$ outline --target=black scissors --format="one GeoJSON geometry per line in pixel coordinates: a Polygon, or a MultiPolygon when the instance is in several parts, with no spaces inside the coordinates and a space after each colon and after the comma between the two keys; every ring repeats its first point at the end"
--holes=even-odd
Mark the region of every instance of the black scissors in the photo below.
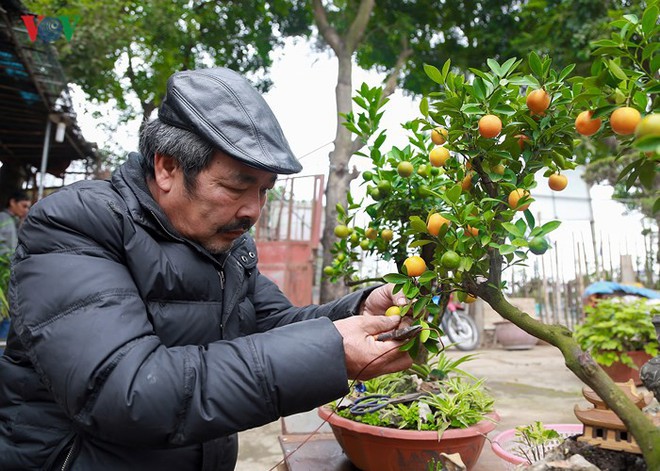
{"type": "Polygon", "coordinates": [[[354,400],[352,405],[349,409],[353,415],[363,415],[369,413],[375,412],[385,407],[390,404],[395,404],[411,402],[418,398],[428,394],[424,392],[413,393],[395,397],[394,398],[388,395],[380,394],[374,394],[361,397],[354,400]]]}

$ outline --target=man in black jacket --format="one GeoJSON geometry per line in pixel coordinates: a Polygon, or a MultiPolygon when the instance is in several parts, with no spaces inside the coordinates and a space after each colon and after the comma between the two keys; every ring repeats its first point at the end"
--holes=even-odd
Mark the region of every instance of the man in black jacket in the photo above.
{"type": "Polygon", "coordinates": [[[381,315],[389,305],[406,303],[401,294],[392,295],[390,285],[354,293],[326,305],[296,307],[258,270],[256,246],[247,231],[255,223],[278,174],[297,173],[300,169],[269,106],[244,78],[227,69],[207,69],[173,74],[158,118],[142,127],[139,154],[133,153],[109,181],[80,181],[35,204],[21,230],[13,265],[14,278],[10,291],[12,326],[4,356],[0,360],[0,469],[147,470],[232,470],[236,464],[237,432],[321,405],[346,393],[349,378],[364,379],[409,367],[410,359],[395,341],[376,342],[374,335],[397,328],[399,319],[381,315]]]}

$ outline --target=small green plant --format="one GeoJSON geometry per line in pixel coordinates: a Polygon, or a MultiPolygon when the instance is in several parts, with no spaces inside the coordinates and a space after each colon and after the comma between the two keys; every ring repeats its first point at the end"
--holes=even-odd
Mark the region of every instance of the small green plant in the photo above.
{"type": "Polygon", "coordinates": [[[8,289],[10,276],[10,261],[8,255],[0,255],[0,319],[4,319],[9,318],[8,289]]]}
{"type": "Polygon", "coordinates": [[[426,394],[408,403],[390,404],[379,410],[359,415],[353,414],[349,408],[338,408],[337,414],[348,419],[372,425],[410,430],[437,431],[439,435],[449,428],[466,428],[485,419],[488,413],[492,412],[494,400],[487,392],[482,380],[479,380],[457,367],[475,356],[469,355],[452,361],[442,351],[433,366],[417,365],[406,371],[381,376],[365,382],[360,387],[361,392],[357,395],[356,399],[364,395],[380,394],[395,398],[424,390],[426,394]]]}
{"type": "Polygon", "coordinates": [[[641,299],[629,302],[616,298],[599,300],[595,306],[586,306],[585,311],[585,319],[575,330],[575,337],[581,348],[589,352],[597,363],[608,367],[617,361],[631,367],[636,368],[631,358],[626,352],[642,350],[654,357],[658,354],[658,343],[652,320],[653,316],[660,314],[660,306],[652,304],[645,299],[641,299]]]}
{"type": "Polygon", "coordinates": [[[560,434],[555,430],[546,428],[539,420],[529,425],[516,427],[516,431],[515,436],[520,446],[514,450],[517,455],[527,460],[530,464],[539,461],[544,458],[546,453],[557,444],[557,440],[561,439],[560,434]]]}

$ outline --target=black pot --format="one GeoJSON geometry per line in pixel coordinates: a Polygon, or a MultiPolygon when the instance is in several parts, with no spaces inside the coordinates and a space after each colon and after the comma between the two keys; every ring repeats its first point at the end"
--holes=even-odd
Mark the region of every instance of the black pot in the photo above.
{"type": "Polygon", "coordinates": [[[660,342],[660,315],[655,315],[652,320],[652,322],[655,328],[657,338],[660,342]]]}

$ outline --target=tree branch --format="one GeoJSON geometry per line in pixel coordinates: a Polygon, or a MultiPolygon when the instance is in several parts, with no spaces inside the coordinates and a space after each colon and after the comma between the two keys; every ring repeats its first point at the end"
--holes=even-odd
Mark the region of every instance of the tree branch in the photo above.
{"type": "Polygon", "coordinates": [[[339,52],[344,48],[344,44],[341,38],[335,29],[330,24],[327,17],[327,13],[322,4],[321,0],[312,0],[313,8],[313,14],[320,34],[335,52],[339,57],[339,52]]]}
{"type": "Polygon", "coordinates": [[[375,0],[362,0],[359,6],[353,22],[351,24],[345,36],[345,45],[348,51],[352,53],[356,50],[363,37],[370,19],[371,14],[375,5],[375,0]]]}
{"type": "Polygon", "coordinates": [[[383,98],[390,96],[396,89],[398,85],[398,79],[401,71],[413,53],[413,51],[409,44],[407,36],[401,39],[402,46],[393,69],[389,73],[385,81],[385,86],[383,92],[383,98]]]}

